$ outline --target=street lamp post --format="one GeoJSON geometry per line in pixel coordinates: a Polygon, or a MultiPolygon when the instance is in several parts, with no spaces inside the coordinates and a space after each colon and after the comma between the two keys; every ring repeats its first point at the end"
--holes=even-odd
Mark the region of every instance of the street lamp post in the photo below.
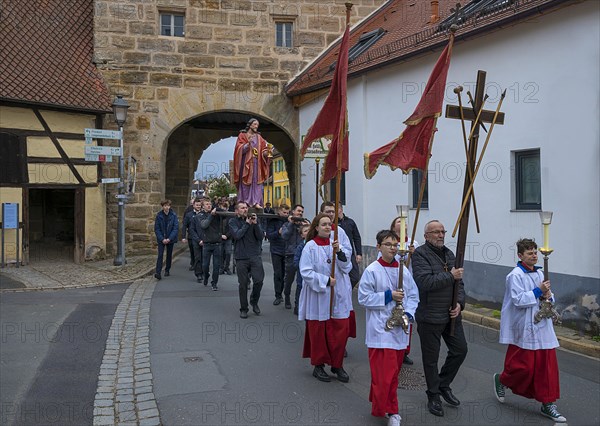
{"type": "Polygon", "coordinates": [[[125,251],[125,193],[124,170],[124,161],[123,126],[127,118],[127,111],[129,107],[128,103],[123,99],[121,95],[117,95],[112,105],[114,118],[115,122],[119,128],[121,134],[120,143],[119,170],[118,197],[118,213],[117,236],[117,252],[113,264],[116,266],[123,266],[126,264],[125,251]]]}

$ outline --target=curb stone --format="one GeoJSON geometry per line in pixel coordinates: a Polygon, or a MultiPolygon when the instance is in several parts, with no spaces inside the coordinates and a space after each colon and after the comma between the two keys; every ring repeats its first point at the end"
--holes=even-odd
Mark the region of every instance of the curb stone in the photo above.
{"type": "Polygon", "coordinates": [[[156,285],[154,279],[136,280],[126,291],[116,310],[108,336],[102,363],[100,368],[102,379],[98,384],[94,407],[93,425],[97,426],[122,424],[128,422],[136,424],[162,425],[155,396],[153,392],[152,376],[149,363],[150,354],[149,347],[149,318],[152,295],[156,285]],[[103,374],[110,370],[112,374],[103,374]]]}

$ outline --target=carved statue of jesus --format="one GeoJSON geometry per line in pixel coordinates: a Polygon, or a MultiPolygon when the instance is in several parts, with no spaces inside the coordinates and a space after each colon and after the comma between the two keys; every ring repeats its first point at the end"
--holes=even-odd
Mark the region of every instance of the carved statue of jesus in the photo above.
{"type": "Polygon", "coordinates": [[[263,204],[263,185],[269,175],[271,155],[270,147],[258,131],[259,121],[252,117],[248,122],[245,129],[240,132],[237,139],[234,152],[234,168],[233,172],[234,182],[238,190],[237,200],[246,202],[251,206],[262,208],[263,204]]]}

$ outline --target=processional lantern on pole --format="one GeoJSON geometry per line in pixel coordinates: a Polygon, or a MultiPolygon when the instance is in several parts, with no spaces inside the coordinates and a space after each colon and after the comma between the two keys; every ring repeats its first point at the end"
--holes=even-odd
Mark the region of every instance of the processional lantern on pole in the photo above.
{"type": "MultiPolygon", "coordinates": [[[[403,286],[404,259],[407,252],[405,243],[406,237],[405,228],[409,210],[409,205],[397,205],[396,207],[398,215],[400,218],[400,239],[398,247],[399,247],[400,260],[398,268],[398,277],[397,290],[404,293],[403,286]]],[[[400,326],[407,335],[409,332],[409,320],[401,301],[396,301],[396,305],[393,309],[390,318],[386,321],[385,328],[386,331],[391,331],[396,327],[400,326]]]]}
{"type": "MultiPolygon", "coordinates": [[[[543,247],[539,247],[539,252],[543,254],[544,265],[543,267],[544,281],[549,281],[549,255],[554,251],[549,245],[549,227],[552,221],[553,211],[540,211],[540,217],[543,228],[543,247]]],[[[552,319],[554,323],[561,324],[561,317],[555,309],[554,304],[549,298],[540,297],[539,311],[534,315],[534,323],[536,324],[542,320],[548,318],[552,319]]]]}

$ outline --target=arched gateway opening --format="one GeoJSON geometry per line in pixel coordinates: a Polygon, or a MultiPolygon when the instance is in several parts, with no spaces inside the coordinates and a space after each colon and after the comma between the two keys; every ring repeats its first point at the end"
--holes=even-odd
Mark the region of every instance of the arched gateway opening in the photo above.
{"type": "MultiPolygon", "coordinates": [[[[228,110],[222,110],[198,115],[184,122],[174,129],[168,137],[165,168],[165,197],[171,199],[179,217],[189,201],[195,171],[198,165],[198,160],[210,145],[228,137],[236,137],[241,129],[245,128],[246,122],[253,117],[261,121],[259,130],[263,137],[281,153],[284,159],[290,182],[290,198],[297,203],[299,193],[298,168],[298,159],[297,148],[292,139],[285,129],[272,121],[258,114],[228,110]]],[[[229,161],[233,159],[233,149],[230,155],[229,161]]]]}

